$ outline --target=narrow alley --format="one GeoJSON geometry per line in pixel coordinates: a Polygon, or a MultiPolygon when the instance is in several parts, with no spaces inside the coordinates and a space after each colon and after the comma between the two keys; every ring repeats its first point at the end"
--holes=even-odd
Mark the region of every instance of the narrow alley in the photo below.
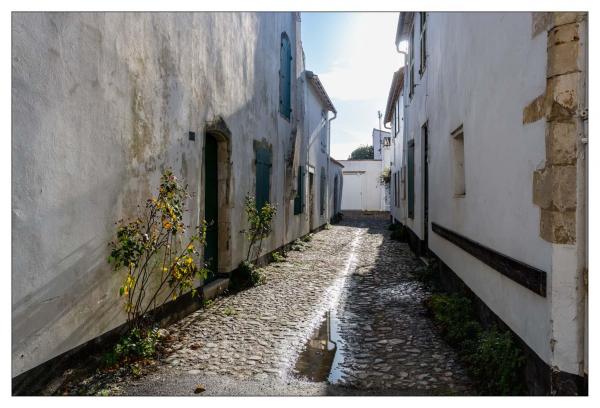
{"type": "MultiPolygon", "coordinates": [[[[138,379],[111,377],[103,387],[111,395],[193,395],[200,383],[205,390],[200,395],[432,395],[469,394],[471,385],[452,349],[439,338],[422,305],[426,292],[421,283],[411,279],[411,272],[424,264],[410,253],[407,244],[390,240],[386,217],[379,215],[350,215],[341,223],[314,234],[309,242],[298,243],[283,262],[273,262],[264,268],[267,283],[229,296],[221,297],[208,307],[194,313],[168,328],[168,345],[155,370],[138,379]],[[325,344],[334,344],[333,351],[310,353],[307,341],[325,322],[327,327],[325,344]]],[[[76,392],[80,384],[71,384],[64,392],[76,392]]],[[[100,381],[97,375],[82,382],[88,384],[100,381]]]]}

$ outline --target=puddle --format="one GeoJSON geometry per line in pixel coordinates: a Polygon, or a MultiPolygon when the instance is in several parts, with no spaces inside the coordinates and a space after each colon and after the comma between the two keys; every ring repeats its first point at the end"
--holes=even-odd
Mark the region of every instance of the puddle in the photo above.
{"type": "Polygon", "coordinates": [[[337,367],[342,355],[342,353],[338,346],[339,339],[338,332],[339,323],[333,311],[328,311],[325,315],[323,321],[308,340],[304,349],[299,356],[294,367],[294,373],[298,376],[313,382],[321,382],[325,381],[334,382],[339,378],[339,373],[331,367],[337,367]]]}
{"type": "Polygon", "coordinates": [[[350,245],[348,257],[342,271],[341,276],[336,285],[334,285],[326,296],[330,301],[326,307],[326,311],[306,343],[303,350],[298,357],[292,371],[296,377],[300,377],[308,381],[317,382],[327,381],[333,385],[340,379],[342,374],[340,369],[344,356],[340,340],[339,329],[340,323],[336,315],[336,307],[339,301],[346,277],[355,270],[357,261],[356,252],[362,235],[357,231],[350,245]]]}

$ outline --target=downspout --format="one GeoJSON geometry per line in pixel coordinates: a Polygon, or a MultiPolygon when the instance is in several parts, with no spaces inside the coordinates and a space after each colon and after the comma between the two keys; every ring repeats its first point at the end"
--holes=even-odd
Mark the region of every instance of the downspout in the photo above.
{"type": "MultiPolygon", "coordinates": [[[[328,127],[327,132],[328,130],[327,141],[327,159],[328,157],[327,164],[327,192],[326,190],[327,203],[329,203],[329,196],[330,178],[329,180],[330,172],[330,163],[331,159],[330,154],[330,146],[331,126],[331,122],[337,118],[337,111],[333,111],[334,115],[332,118],[328,119],[328,127]]],[[[328,223],[331,218],[329,211],[329,205],[327,205],[327,215],[328,223]]],[[[335,207],[335,202],[334,205],[335,207]]]]}

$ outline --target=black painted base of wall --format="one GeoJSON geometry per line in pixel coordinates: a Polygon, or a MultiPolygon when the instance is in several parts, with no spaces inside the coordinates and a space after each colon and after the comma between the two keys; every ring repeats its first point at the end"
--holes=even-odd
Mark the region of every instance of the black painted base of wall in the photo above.
{"type": "Polygon", "coordinates": [[[457,276],[455,272],[434,255],[438,262],[439,268],[439,278],[443,288],[448,292],[459,293],[470,298],[475,308],[478,319],[484,327],[488,328],[494,325],[503,330],[511,331],[524,353],[526,360],[523,378],[529,395],[587,395],[587,378],[564,372],[554,370],[547,364],[513,331],[457,276]]]}
{"type": "Polygon", "coordinates": [[[422,240],[407,226],[405,226],[408,233],[408,244],[411,250],[418,256],[426,256],[429,252],[426,243],[422,240]]]}
{"type": "MultiPolygon", "coordinates": [[[[125,323],[91,340],[17,376],[12,379],[12,395],[39,395],[47,387],[50,382],[69,368],[83,361],[90,356],[106,352],[128,331],[125,323]]],[[[203,299],[199,296],[192,297],[190,292],[174,300],[169,302],[154,310],[150,314],[160,327],[164,327],[179,320],[202,307],[203,299]]],[[[198,292],[202,293],[200,287],[198,292]]]]}

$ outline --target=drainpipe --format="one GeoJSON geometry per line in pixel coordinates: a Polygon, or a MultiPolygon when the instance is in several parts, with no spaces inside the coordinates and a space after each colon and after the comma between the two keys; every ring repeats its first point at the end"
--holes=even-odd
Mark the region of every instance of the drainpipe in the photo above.
{"type": "MultiPolygon", "coordinates": [[[[327,141],[327,178],[326,201],[328,205],[329,202],[329,190],[330,182],[329,178],[330,174],[330,163],[331,159],[330,154],[330,140],[331,122],[337,118],[337,111],[333,111],[334,115],[332,118],[328,119],[328,127],[327,132],[328,130],[327,141]]],[[[329,207],[327,204],[327,215],[328,223],[331,217],[329,213],[329,207]]],[[[335,202],[334,205],[335,208],[335,202]]]]}

